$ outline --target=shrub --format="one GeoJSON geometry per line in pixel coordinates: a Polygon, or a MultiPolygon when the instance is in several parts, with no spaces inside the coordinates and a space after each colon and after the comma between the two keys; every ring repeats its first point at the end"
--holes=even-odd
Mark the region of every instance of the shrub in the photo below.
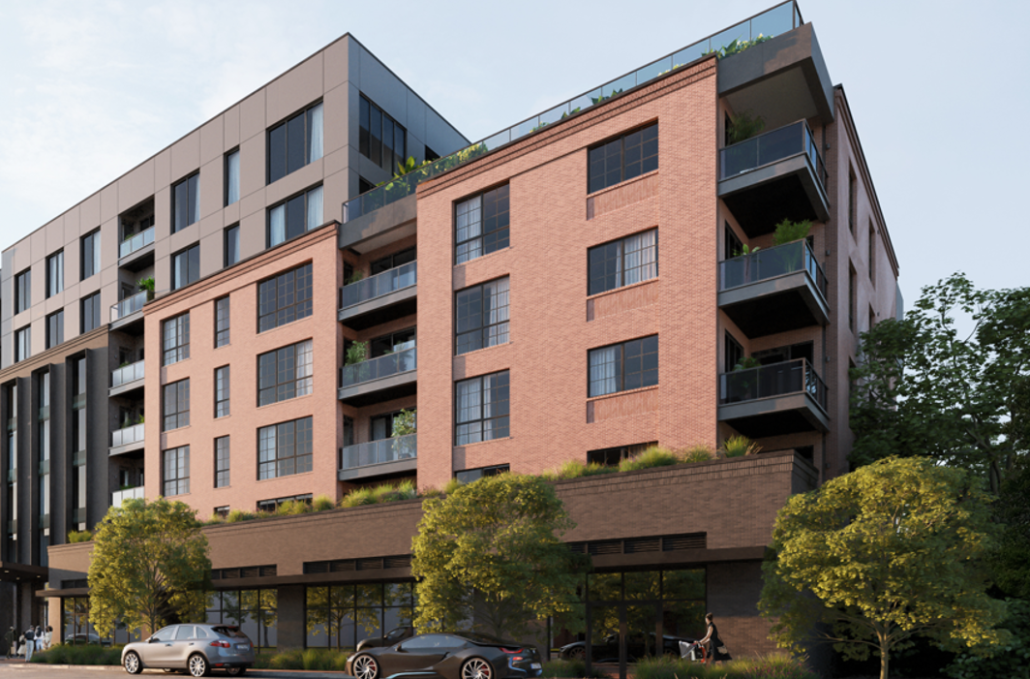
{"type": "Polygon", "coordinates": [[[226,519],[226,522],[233,523],[252,520],[258,518],[257,514],[238,509],[232,509],[226,519]]]}
{"type": "Polygon", "coordinates": [[[452,493],[460,487],[460,482],[455,478],[451,478],[444,486],[442,490],[443,494],[448,494],[452,493]]]}
{"type": "Polygon", "coordinates": [[[352,651],[348,649],[339,651],[332,649],[299,649],[276,653],[258,653],[253,669],[300,670],[337,671],[344,671],[347,657],[352,651]]]}
{"type": "Polygon", "coordinates": [[[374,504],[376,501],[373,495],[373,491],[371,487],[362,487],[352,491],[343,497],[340,502],[340,507],[352,507],[369,504],[374,504]]]}
{"type": "Polygon", "coordinates": [[[294,500],[287,500],[276,507],[275,511],[271,513],[277,516],[293,516],[307,513],[311,511],[311,507],[305,502],[294,500]]]}
{"type": "Polygon", "coordinates": [[[735,457],[758,454],[762,448],[756,443],[744,436],[734,436],[725,440],[721,449],[722,452],[725,457],[735,457]]]}
{"type": "Polygon", "coordinates": [[[594,667],[590,675],[586,674],[585,661],[573,659],[567,660],[558,659],[547,662],[543,664],[543,677],[550,678],[573,678],[608,679],[608,675],[594,667]]]}
{"type": "Polygon", "coordinates": [[[699,444],[685,450],[681,454],[681,460],[685,463],[695,463],[708,461],[716,458],[715,452],[709,447],[703,444],[699,444]]]}
{"type": "Polygon", "coordinates": [[[636,679],[768,679],[818,679],[818,675],[812,673],[805,668],[801,662],[781,655],[775,655],[753,659],[745,659],[729,661],[720,665],[708,666],[678,658],[648,658],[638,661],[636,668],[636,679]]]}
{"type": "Polygon", "coordinates": [[[321,494],[314,498],[311,506],[313,511],[324,511],[334,509],[336,505],[334,500],[327,495],[321,494]]]}
{"type": "Polygon", "coordinates": [[[78,531],[74,530],[67,533],[67,543],[74,543],[87,542],[93,540],[93,533],[90,531],[78,531]]]}
{"type": "Polygon", "coordinates": [[[677,464],[680,460],[679,456],[670,449],[656,446],[648,449],[633,457],[621,461],[618,467],[618,471],[633,471],[677,464]]]}
{"type": "Polygon", "coordinates": [[[95,644],[80,645],[56,644],[47,650],[34,653],[30,662],[44,664],[93,665],[107,665],[120,666],[122,645],[108,647],[95,644]]]}

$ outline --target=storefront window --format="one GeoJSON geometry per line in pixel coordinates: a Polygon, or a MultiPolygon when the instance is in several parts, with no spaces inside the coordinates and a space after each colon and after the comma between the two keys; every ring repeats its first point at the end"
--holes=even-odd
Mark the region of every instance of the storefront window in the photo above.
{"type": "Polygon", "coordinates": [[[257,649],[275,649],[277,645],[277,589],[255,589],[253,590],[233,590],[211,593],[208,598],[207,611],[207,623],[212,624],[229,624],[239,626],[242,632],[247,635],[257,649]]]}
{"type": "Polygon", "coordinates": [[[353,650],[359,640],[381,636],[394,628],[411,624],[413,603],[411,583],[368,584],[315,587],[306,587],[306,647],[327,647],[343,650],[353,650]]]}

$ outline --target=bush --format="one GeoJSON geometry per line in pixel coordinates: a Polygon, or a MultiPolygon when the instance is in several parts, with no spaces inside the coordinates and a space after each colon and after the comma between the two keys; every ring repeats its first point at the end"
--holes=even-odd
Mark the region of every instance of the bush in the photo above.
{"type": "Polygon", "coordinates": [[[729,438],[724,441],[721,451],[725,457],[736,457],[748,455],[754,455],[760,452],[761,448],[758,444],[746,437],[742,436],[734,436],[729,438]]]}
{"type": "Polygon", "coordinates": [[[93,533],[90,531],[78,531],[74,530],[67,533],[67,543],[74,543],[87,542],[93,540],[93,533]]]}
{"type": "Polygon", "coordinates": [[[819,679],[818,675],[807,670],[800,661],[779,655],[753,659],[731,660],[720,665],[708,666],[682,659],[662,658],[649,658],[638,661],[635,675],[637,679],[686,679],[690,678],[705,679],[819,679]]]}
{"type": "Polygon", "coordinates": [[[352,507],[369,504],[374,504],[376,501],[373,495],[373,489],[370,487],[362,487],[352,491],[343,497],[340,502],[340,507],[352,507]]]}
{"type": "Polygon", "coordinates": [[[705,445],[696,445],[683,451],[681,455],[682,462],[687,463],[696,463],[709,461],[716,458],[715,452],[709,447],[705,445]]]}
{"type": "Polygon", "coordinates": [[[680,458],[673,450],[656,446],[648,449],[633,457],[621,461],[618,467],[619,472],[633,471],[677,464],[680,462],[680,458]]]}
{"type": "Polygon", "coordinates": [[[81,645],[56,644],[47,650],[34,653],[30,662],[44,664],[95,665],[107,665],[120,666],[122,645],[108,647],[95,644],[81,645]]]}
{"type": "Polygon", "coordinates": [[[247,521],[259,518],[257,514],[238,509],[232,509],[226,519],[227,522],[231,523],[247,521]]]}
{"type": "Polygon", "coordinates": [[[322,494],[314,497],[312,504],[312,510],[316,512],[329,510],[335,508],[335,501],[327,495],[322,494]]]}
{"type": "Polygon", "coordinates": [[[565,660],[559,659],[543,663],[543,677],[548,678],[571,678],[608,679],[608,675],[594,667],[590,675],[586,675],[586,667],[584,661],[575,659],[565,660]]]}
{"type": "Polygon", "coordinates": [[[344,671],[347,657],[351,653],[351,649],[338,651],[333,649],[298,649],[279,653],[258,653],[253,669],[301,670],[344,671]]]}

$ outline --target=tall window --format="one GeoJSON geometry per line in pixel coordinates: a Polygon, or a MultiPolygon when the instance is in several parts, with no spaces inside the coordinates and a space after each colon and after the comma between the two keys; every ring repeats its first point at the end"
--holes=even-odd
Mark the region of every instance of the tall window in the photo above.
{"type": "Polygon", "coordinates": [[[588,354],[589,376],[589,397],[597,396],[650,386],[658,384],[658,335],[653,335],[648,337],[590,350],[588,354]]]}
{"type": "MultiPolygon", "coordinates": [[[[51,388],[50,371],[39,373],[37,385],[39,390],[38,401],[38,441],[40,466],[39,483],[39,514],[41,518],[49,516],[51,494],[49,484],[49,473],[51,453],[50,409],[51,403],[51,388]]],[[[40,525],[47,525],[42,521],[40,525]]]]}
{"type": "Polygon", "coordinates": [[[308,263],[259,283],[259,333],[310,316],[312,312],[312,264],[308,263]]]}
{"type": "Polygon", "coordinates": [[[509,278],[505,277],[460,291],[456,295],[456,355],[495,345],[506,343],[509,337],[509,278]]]}
{"type": "Polygon", "coordinates": [[[304,166],[321,158],[323,153],[323,105],[319,103],[291,117],[268,131],[268,183],[270,184],[304,166]]]}
{"type": "Polygon", "coordinates": [[[224,258],[224,266],[229,267],[239,262],[240,257],[239,234],[239,223],[225,229],[224,234],[224,244],[223,248],[224,258]]]}
{"type": "Polygon", "coordinates": [[[99,272],[101,267],[101,237],[100,230],[97,229],[81,238],[81,260],[80,264],[81,280],[85,280],[99,272]]]}
{"type": "Polygon", "coordinates": [[[658,125],[656,123],[647,127],[624,135],[590,149],[588,155],[588,193],[594,192],[657,169],[658,165],[658,125]]]}
{"type": "Polygon", "coordinates": [[[188,426],[190,422],[189,412],[190,408],[190,380],[185,379],[163,386],[163,413],[162,432],[188,426]]]}
{"type": "Polygon", "coordinates": [[[724,357],[724,372],[732,372],[744,356],[744,351],[742,347],[729,332],[725,332],[724,357]]]}
{"type": "Polygon", "coordinates": [[[189,358],[190,330],[189,312],[187,312],[168,320],[164,321],[162,325],[162,333],[163,365],[169,365],[189,358]]]}
{"type": "Polygon", "coordinates": [[[27,269],[15,276],[15,312],[16,314],[26,310],[31,306],[31,270],[27,269]]]}
{"type": "Polygon", "coordinates": [[[230,297],[226,296],[215,300],[215,348],[230,344],[230,297]]]}
{"type": "Polygon", "coordinates": [[[266,427],[259,428],[258,435],[259,480],[312,471],[312,438],[313,427],[311,416],[266,427]]]}
{"type": "Polygon", "coordinates": [[[259,392],[258,405],[262,406],[312,393],[313,357],[312,340],[307,340],[302,342],[259,355],[258,359],[259,373],[259,392]]]}
{"type": "Polygon", "coordinates": [[[461,445],[500,438],[509,437],[509,403],[510,397],[509,370],[456,382],[456,445],[461,445]]]}
{"type": "Polygon", "coordinates": [[[510,208],[509,185],[505,185],[458,203],[455,210],[456,246],[456,263],[462,263],[509,246],[510,208]]]}
{"type": "Polygon", "coordinates": [[[658,275],[658,233],[656,228],[645,232],[614,241],[589,249],[588,254],[589,277],[588,294],[592,295],[646,280],[654,278],[658,275]]]}
{"type": "Polygon", "coordinates": [[[31,356],[31,326],[26,326],[15,331],[15,362],[25,360],[31,356]]]}
{"type": "Polygon", "coordinates": [[[63,249],[46,258],[47,263],[46,297],[48,298],[61,292],[64,290],[64,264],[63,249]]]}
{"type": "Polygon", "coordinates": [[[173,233],[177,232],[198,221],[200,208],[199,203],[199,172],[197,172],[173,186],[173,213],[172,217],[173,233]]]}
{"type": "Polygon", "coordinates": [[[510,464],[499,465],[459,471],[455,473],[455,479],[461,484],[470,483],[485,477],[506,473],[510,471],[510,464]]]}
{"type": "Polygon", "coordinates": [[[60,310],[46,317],[46,348],[49,349],[63,342],[64,324],[64,311],[60,310]]]}
{"type": "Polygon", "coordinates": [[[240,155],[239,148],[225,155],[225,205],[230,205],[236,202],[240,199],[240,155]]]}
{"type": "Polygon", "coordinates": [[[363,95],[361,95],[359,117],[359,152],[392,174],[397,169],[397,165],[406,162],[406,131],[402,126],[363,95]]]}
{"type": "Polygon", "coordinates": [[[189,461],[190,445],[179,447],[163,451],[163,464],[162,493],[165,497],[189,493],[189,461]]]}
{"type": "Polygon", "coordinates": [[[857,212],[857,182],[853,168],[849,167],[848,192],[848,221],[850,230],[854,235],[857,212]]]}
{"type": "Polygon", "coordinates": [[[271,247],[301,235],[305,232],[318,227],[322,222],[323,213],[322,186],[317,186],[268,209],[268,246],[271,247]]]}
{"type": "Polygon", "coordinates": [[[101,325],[100,293],[98,292],[81,299],[80,304],[80,318],[81,332],[84,333],[92,331],[101,325]]]}
{"type": "Polygon", "coordinates": [[[86,361],[84,357],[73,360],[72,388],[73,393],[72,410],[72,432],[73,450],[76,454],[72,456],[72,473],[70,481],[72,492],[72,522],[80,530],[85,530],[87,487],[86,465],[87,431],[86,388],[86,361]]]}
{"type": "Polygon", "coordinates": [[[876,241],[877,235],[871,219],[870,219],[868,237],[868,273],[871,282],[875,285],[875,271],[876,249],[876,241]]]}
{"type": "Polygon", "coordinates": [[[18,390],[16,380],[4,386],[6,398],[5,427],[4,425],[7,460],[7,491],[4,521],[8,522],[2,527],[7,536],[4,560],[18,562],[17,545],[18,491],[17,485],[18,453],[17,437],[18,415],[18,390]]]}
{"type": "Polygon", "coordinates": [[[215,487],[219,488],[230,486],[230,436],[215,438],[215,487]]]}
{"type": "Polygon", "coordinates": [[[223,366],[215,369],[215,417],[218,418],[230,415],[230,366],[223,366]]]}
{"type": "Polygon", "coordinates": [[[849,284],[848,288],[849,320],[849,329],[854,333],[856,328],[855,320],[856,312],[856,272],[853,265],[849,265],[849,284]]]}
{"type": "Polygon", "coordinates": [[[199,243],[177,253],[173,257],[173,273],[172,288],[173,290],[181,288],[194,282],[200,278],[200,247],[199,243]]]}

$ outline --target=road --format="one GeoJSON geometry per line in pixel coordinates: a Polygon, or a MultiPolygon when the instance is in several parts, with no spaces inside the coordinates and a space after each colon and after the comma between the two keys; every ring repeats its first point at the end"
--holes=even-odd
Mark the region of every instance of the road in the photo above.
{"type": "MultiPolygon", "coordinates": [[[[0,661],[0,677],[14,679],[111,679],[130,676],[120,667],[53,666],[42,664],[26,664],[21,661],[0,661]]],[[[245,678],[262,679],[343,679],[349,676],[341,672],[301,671],[252,670],[246,673],[245,678]]],[[[144,670],[140,677],[170,676],[162,670],[144,670]]],[[[223,673],[213,672],[208,676],[213,678],[227,676],[223,673]]],[[[174,676],[189,676],[184,673],[174,676]]]]}

